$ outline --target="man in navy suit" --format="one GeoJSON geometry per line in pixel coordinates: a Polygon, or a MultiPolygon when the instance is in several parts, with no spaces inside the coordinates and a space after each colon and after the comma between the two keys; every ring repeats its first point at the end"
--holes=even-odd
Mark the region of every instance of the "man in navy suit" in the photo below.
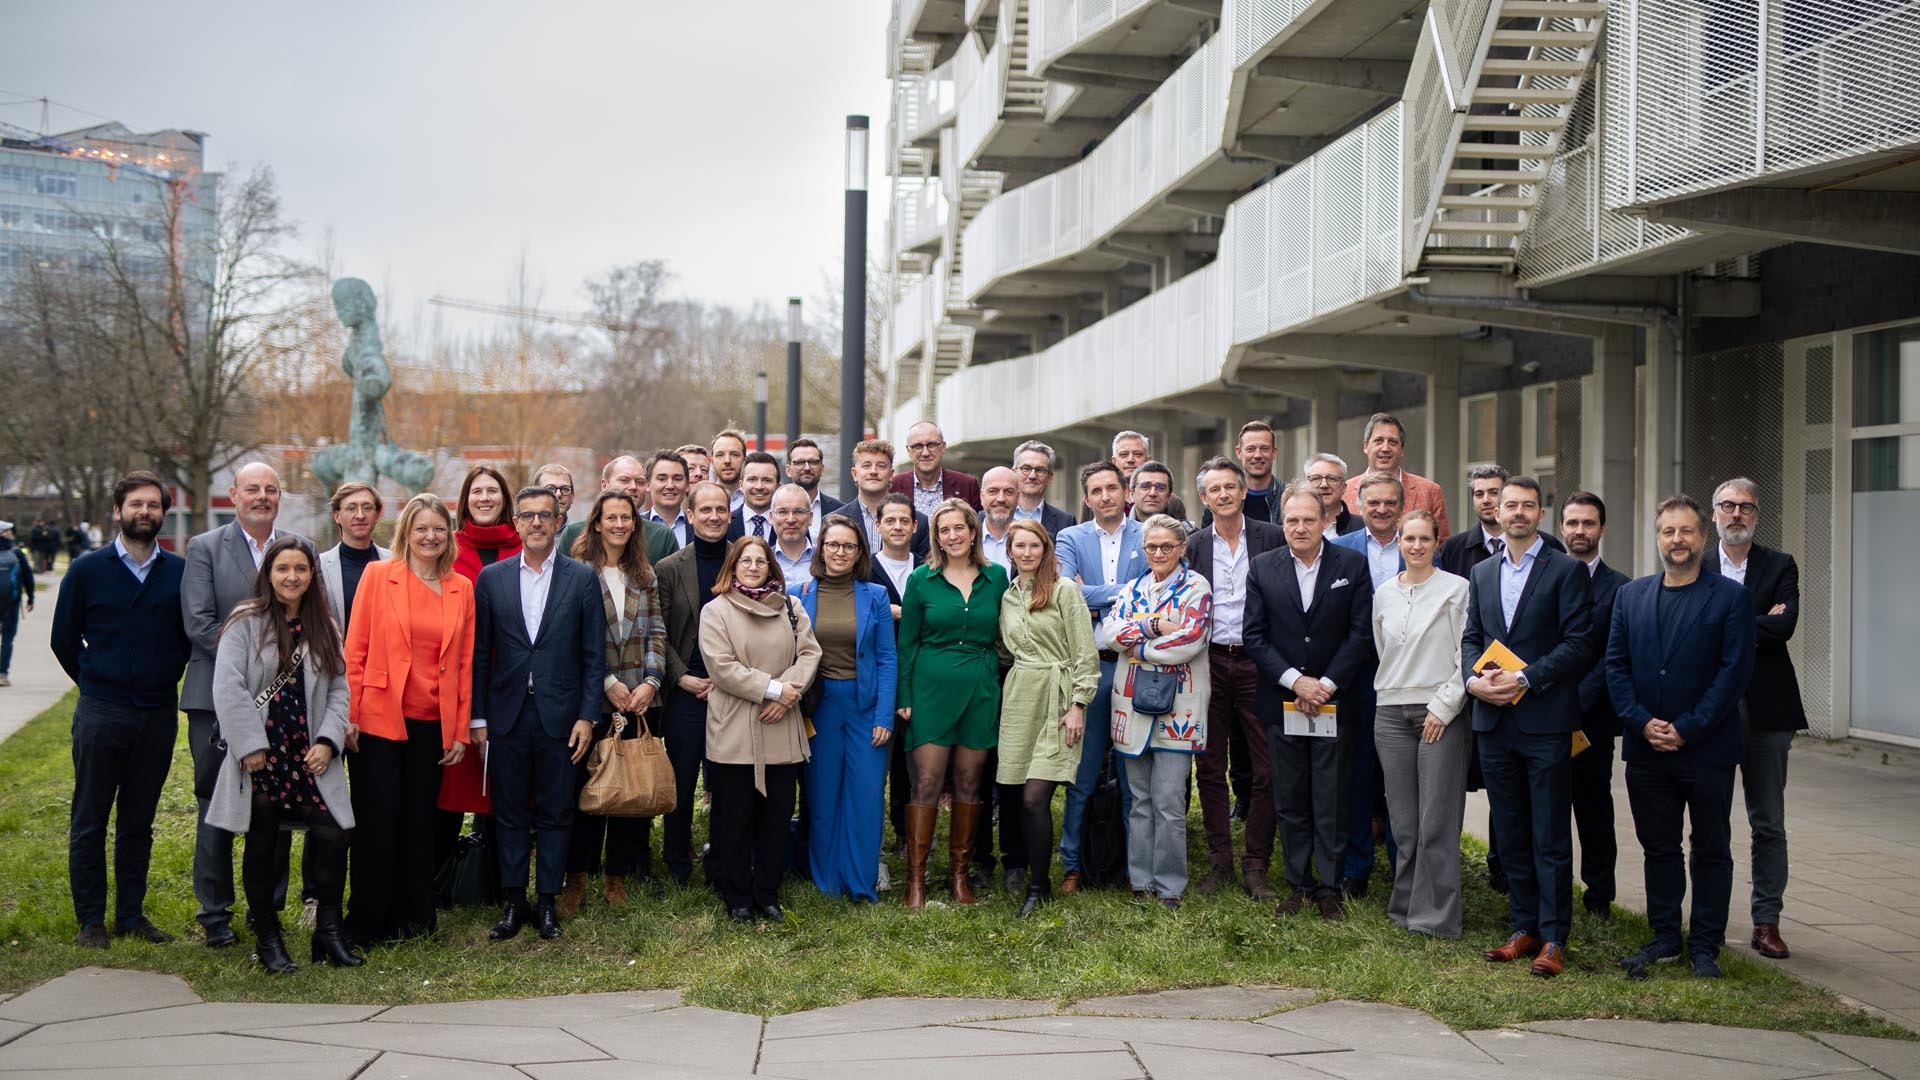
{"type": "Polygon", "coordinates": [[[1324,539],[1326,519],[1321,499],[1303,483],[1288,485],[1279,498],[1287,547],[1255,557],[1249,573],[1244,639],[1260,675],[1259,711],[1266,722],[1272,785],[1290,895],[1276,907],[1276,917],[1290,916],[1314,901],[1323,920],[1343,919],[1340,887],[1348,825],[1348,779],[1356,730],[1373,725],[1373,716],[1351,713],[1349,700],[1363,670],[1375,661],[1370,627],[1372,590],[1365,557],[1324,539]],[[1290,702],[1309,715],[1332,702],[1337,708],[1334,735],[1284,734],[1284,705],[1290,702]]]}
{"type": "Polygon", "coordinates": [[[1605,531],[1606,506],[1598,496],[1584,490],[1568,496],[1561,506],[1561,529],[1570,555],[1582,562],[1590,574],[1594,655],[1579,683],[1580,727],[1590,746],[1571,760],[1571,802],[1580,850],[1579,875],[1584,887],[1583,905],[1589,913],[1603,919],[1611,919],[1611,905],[1616,896],[1617,843],[1614,830],[1613,780],[1614,742],[1621,729],[1605,685],[1606,642],[1617,591],[1629,578],[1601,561],[1600,544],[1605,531]]]}
{"type": "Polygon", "coordinates": [[[1571,904],[1570,754],[1572,733],[1579,725],[1578,680],[1591,656],[1591,584],[1579,562],[1549,547],[1539,533],[1541,489],[1532,477],[1514,476],[1502,488],[1500,518],[1504,531],[1503,558],[1483,560],[1472,572],[1468,621],[1461,646],[1467,690],[1473,698],[1473,727],[1488,798],[1491,823],[1506,865],[1512,933],[1506,943],[1484,954],[1497,963],[1532,957],[1531,973],[1550,978],[1564,970],[1571,904]],[[1498,639],[1524,666],[1517,672],[1474,668],[1485,648],[1498,639]]]}
{"type": "Polygon", "coordinates": [[[513,938],[531,919],[543,940],[561,936],[554,901],[563,888],[574,803],[576,771],[591,744],[594,721],[600,717],[605,675],[605,614],[595,574],[589,567],[554,551],[558,503],[546,488],[528,487],[515,494],[515,524],[522,542],[521,555],[485,567],[475,587],[473,743],[487,748],[501,892],[508,898],[504,914],[488,935],[495,942],[513,938]],[[538,845],[537,907],[530,909],[526,897],[531,847],[538,845]]]}
{"type": "Polygon", "coordinates": [[[1057,538],[1061,530],[1076,523],[1073,515],[1046,502],[1046,493],[1058,466],[1058,456],[1048,444],[1034,440],[1029,440],[1016,447],[1012,459],[1012,467],[1018,478],[1019,493],[1014,518],[1037,520],[1052,538],[1057,538]]]}
{"type": "Polygon", "coordinates": [[[1735,773],[1745,751],[1745,726],[1737,710],[1754,668],[1756,621],[1745,590],[1726,576],[1702,573],[1701,558],[1707,543],[1707,519],[1697,502],[1681,494],[1661,503],[1655,524],[1663,574],[1634,580],[1618,589],[1608,640],[1605,674],[1613,705],[1624,725],[1627,788],[1637,837],[1644,851],[1648,915],[1655,939],[1620,962],[1631,977],[1642,978],[1653,963],[1681,955],[1681,904],[1689,883],[1681,843],[1684,824],[1692,824],[1692,903],[1685,946],[1694,976],[1716,978],[1722,974],[1717,958],[1724,940],[1733,876],[1729,821],[1735,773]]]}
{"type": "MultiPolygon", "coordinates": [[[[1384,803],[1384,780],[1377,756],[1371,723],[1356,729],[1349,784],[1349,826],[1342,885],[1345,896],[1364,897],[1375,865],[1373,820],[1380,819],[1391,866],[1397,858],[1384,803]]],[[[1372,586],[1374,590],[1406,568],[1398,547],[1399,523],[1404,503],[1404,489],[1398,478],[1387,473],[1374,473],[1363,477],[1359,490],[1363,528],[1331,539],[1333,543],[1366,556],[1372,586]]],[[[1375,705],[1373,683],[1378,661],[1364,667],[1347,699],[1355,715],[1373,716],[1375,705]]]]}
{"type": "MultiPolygon", "coordinates": [[[[872,553],[881,552],[885,546],[879,523],[891,491],[893,446],[885,440],[871,439],[856,444],[852,471],[857,497],[844,503],[833,513],[853,519],[866,531],[872,553]]],[[[916,563],[927,558],[930,550],[929,526],[926,516],[914,510],[914,526],[910,547],[916,563]]]]}

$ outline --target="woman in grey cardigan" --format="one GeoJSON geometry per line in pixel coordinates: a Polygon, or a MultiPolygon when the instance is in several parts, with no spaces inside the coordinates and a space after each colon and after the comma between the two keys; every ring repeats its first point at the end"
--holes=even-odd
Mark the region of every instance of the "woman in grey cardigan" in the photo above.
{"type": "Polygon", "coordinates": [[[304,825],[312,850],[307,884],[318,899],[311,959],[355,967],[364,961],[348,947],[341,920],[349,832],[354,823],[344,770],[335,761],[347,739],[349,689],[338,628],[329,614],[312,549],[304,538],[288,536],[273,542],[263,557],[252,597],[237,606],[222,630],[215,661],[214,700],[220,735],[227,744],[206,817],[208,824],[246,837],[242,877],[261,962],[271,974],[296,970],[282,938],[274,896],[279,875],[274,853],[281,824],[304,825]]]}

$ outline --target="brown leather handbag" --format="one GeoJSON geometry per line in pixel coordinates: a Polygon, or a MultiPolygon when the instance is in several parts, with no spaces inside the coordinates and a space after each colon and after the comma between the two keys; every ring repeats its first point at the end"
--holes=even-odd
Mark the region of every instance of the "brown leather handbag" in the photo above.
{"type": "Polygon", "coordinates": [[[644,717],[640,718],[641,733],[633,739],[621,738],[629,719],[625,713],[614,713],[609,734],[594,745],[588,760],[588,778],[580,794],[578,809],[583,813],[612,817],[659,817],[675,810],[676,788],[674,771],[660,740],[645,729],[644,717]]]}

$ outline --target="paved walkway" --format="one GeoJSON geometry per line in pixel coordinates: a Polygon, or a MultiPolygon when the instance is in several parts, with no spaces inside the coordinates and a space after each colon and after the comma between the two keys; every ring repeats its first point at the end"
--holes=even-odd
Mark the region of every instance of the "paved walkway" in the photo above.
{"type": "MultiPolygon", "coordinates": [[[[1860,740],[1826,741],[1802,737],[1792,749],[1787,800],[1791,873],[1780,930],[1793,955],[1785,961],[1766,961],[1907,1026],[1920,1030],[1920,752],[1860,740]]],[[[1615,762],[1618,903],[1639,911],[1645,907],[1643,863],[1626,798],[1623,766],[1615,762]]],[[[1737,795],[1733,811],[1734,888],[1728,947],[1758,960],[1749,949],[1750,841],[1743,799],[1737,795]]],[[[1487,818],[1484,795],[1470,794],[1466,828],[1484,838],[1487,818]]]]}
{"type": "Polygon", "coordinates": [[[36,601],[33,613],[22,613],[18,625],[10,675],[12,686],[0,688],[0,743],[41,712],[58,701],[73,685],[51,653],[49,634],[58,586],[64,578],[63,574],[36,574],[36,601]]]}
{"type": "Polygon", "coordinates": [[[1315,991],[1280,988],[1220,988],[1094,999],[1058,1011],[1051,1003],[952,999],[879,999],[770,1018],[685,1006],[673,991],[395,1007],[202,1003],[181,981],[168,976],[87,967],[0,1004],[0,1077],[215,1080],[270,1076],[280,1080],[449,1080],[784,1077],[799,1080],[871,1080],[1046,1076],[1049,1080],[1362,1078],[1442,1080],[1633,1077],[1746,1078],[1920,1078],[1920,1043],[1622,1021],[1566,1021],[1460,1034],[1416,1011],[1381,1005],[1315,1001],[1315,991]]]}

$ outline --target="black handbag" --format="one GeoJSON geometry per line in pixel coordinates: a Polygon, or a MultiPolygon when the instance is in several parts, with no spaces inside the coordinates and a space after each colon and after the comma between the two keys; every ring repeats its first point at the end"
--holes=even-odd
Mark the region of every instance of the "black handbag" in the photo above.
{"type": "MultiPolygon", "coordinates": [[[[816,673],[803,692],[798,706],[802,717],[810,719],[815,716],[823,700],[824,690],[817,668],[816,673]]],[[[794,637],[796,656],[799,648],[798,635],[798,619],[793,606],[799,601],[789,598],[786,607],[786,611],[794,637]]]]}
{"type": "MultiPolygon", "coordinates": [[[[207,752],[194,761],[193,789],[196,799],[204,801],[212,798],[222,762],[228,754],[230,744],[222,737],[217,718],[211,730],[207,752]]],[[[264,710],[271,700],[303,666],[306,654],[305,642],[295,645],[292,661],[254,700],[255,708],[264,710]]]]}
{"type": "Polygon", "coordinates": [[[498,902],[497,861],[490,833],[479,824],[484,816],[476,815],[476,831],[458,836],[453,850],[435,875],[436,905],[444,911],[459,907],[488,907],[498,902]]]}
{"type": "Polygon", "coordinates": [[[1137,664],[1132,673],[1131,709],[1136,713],[1148,716],[1163,716],[1172,711],[1177,693],[1179,680],[1177,672],[1154,669],[1137,664]]]}
{"type": "Polygon", "coordinates": [[[1089,793],[1083,818],[1080,851],[1080,867],[1083,885],[1092,888],[1118,888],[1128,885],[1127,858],[1127,831],[1116,758],[1110,751],[1105,757],[1093,790],[1089,793]]]}

